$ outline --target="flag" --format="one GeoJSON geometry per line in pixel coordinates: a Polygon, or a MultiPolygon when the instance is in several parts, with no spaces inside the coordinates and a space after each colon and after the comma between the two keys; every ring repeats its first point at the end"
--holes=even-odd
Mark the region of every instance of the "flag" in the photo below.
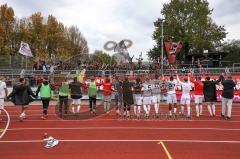
{"type": "Polygon", "coordinates": [[[32,57],[33,56],[30,48],[28,43],[26,43],[22,41],[20,46],[19,53],[25,56],[29,56],[32,57]]]}
{"type": "Polygon", "coordinates": [[[168,59],[170,64],[174,64],[176,61],[175,57],[176,57],[177,54],[181,51],[182,47],[182,43],[180,42],[164,42],[165,46],[165,49],[167,53],[168,59]]]}
{"type": "Polygon", "coordinates": [[[78,81],[81,83],[83,83],[85,75],[86,70],[84,69],[79,73],[78,77],[78,81]]]}

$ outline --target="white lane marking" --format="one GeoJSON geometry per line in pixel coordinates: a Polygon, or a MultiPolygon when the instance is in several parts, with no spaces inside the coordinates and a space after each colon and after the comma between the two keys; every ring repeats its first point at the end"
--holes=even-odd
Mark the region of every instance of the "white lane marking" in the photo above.
{"type": "MultiPolygon", "coordinates": [[[[232,140],[224,140],[220,141],[212,140],[169,140],[165,139],[159,140],[155,139],[145,140],[79,140],[75,139],[77,140],[58,140],[61,142],[158,142],[156,143],[163,142],[167,142],[184,143],[225,143],[236,144],[240,144],[240,141],[232,140]]],[[[42,140],[2,140],[4,141],[0,141],[0,143],[40,143],[44,141],[42,140]]]]}
{"type": "Polygon", "coordinates": [[[205,130],[222,131],[240,131],[240,129],[218,128],[184,128],[175,128],[157,127],[81,127],[63,128],[46,128],[42,127],[44,128],[11,128],[7,130],[9,131],[13,131],[30,130],[205,130]]]}
{"type": "Polygon", "coordinates": [[[86,119],[82,120],[67,120],[55,119],[39,120],[34,120],[28,119],[23,122],[57,122],[55,121],[62,122],[89,122],[106,121],[111,121],[128,122],[216,122],[233,123],[240,123],[240,120],[229,120],[231,121],[227,120],[198,120],[199,119],[193,120],[148,120],[150,119],[146,120],[133,120],[117,119],[102,119],[90,120],[86,119]]]}
{"type": "Polygon", "coordinates": [[[9,127],[11,119],[10,118],[9,113],[4,109],[0,109],[2,110],[6,113],[8,120],[6,126],[3,130],[3,131],[0,132],[1,133],[0,138],[1,139],[5,134],[9,127]]]}

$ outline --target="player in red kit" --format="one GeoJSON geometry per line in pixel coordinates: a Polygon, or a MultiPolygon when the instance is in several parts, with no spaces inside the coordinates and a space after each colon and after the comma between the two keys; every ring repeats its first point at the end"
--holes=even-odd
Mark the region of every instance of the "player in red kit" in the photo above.
{"type": "Polygon", "coordinates": [[[196,116],[198,117],[202,115],[203,109],[203,101],[204,97],[203,92],[203,82],[201,81],[201,77],[196,77],[196,80],[195,80],[191,77],[190,79],[191,81],[194,85],[195,102],[196,106],[196,116]]]}

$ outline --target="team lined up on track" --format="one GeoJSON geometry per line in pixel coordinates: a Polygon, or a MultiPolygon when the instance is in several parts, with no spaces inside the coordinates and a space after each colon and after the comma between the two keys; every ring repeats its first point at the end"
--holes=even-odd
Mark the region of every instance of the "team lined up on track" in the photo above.
{"type": "Polygon", "coordinates": [[[168,117],[176,117],[177,113],[177,109],[180,109],[180,115],[185,115],[185,107],[186,109],[186,117],[189,118],[192,116],[200,117],[205,107],[207,108],[210,116],[216,117],[215,104],[217,101],[216,84],[221,82],[223,86],[222,99],[222,106],[221,119],[231,119],[231,114],[235,83],[230,75],[225,76],[221,74],[217,80],[211,80],[209,76],[202,80],[201,77],[193,77],[190,73],[182,80],[180,80],[177,74],[176,77],[172,76],[168,79],[163,76],[160,76],[156,74],[154,79],[151,80],[147,75],[143,81],[140,77],[136,77],[135,81],[130,81],[126,75],[124,80],[120,80],[118,76],[111,77],[106,77],[103,83],[95,83],[95,77],[89,78],[87,84],[82,84],[75,78],[72,80],[65,78],[59,86],[48,81],[48,79],[44,79],[34,94],[24,78],[20,78],[19,83],[14,86],[12,91],[9,95],[6,88],[6,84],[3,78],[0,82],[0,106],[4,107],[4,100],[9,99],[16,105],[21,107],[22,110],[19,116],[19,120],[22,121],[26,118],[27,109],[30,102],[31,102],[36,98],[40,97],[43,109],[41,119],[46,120],[48,116],[48,109],[52,93],[53,90],[58,89],[59,91],[58,97],[59,101],[59,105],[58,112],[60,116],[65,115],[71,111],[71,113],[79,113],[81,116],[81,101],[83,89],[87,89],[89,100],[89,106],[91,114],[95,115],[99,112],[96,111],[96,104],[98,88],[100,86],[102,87],[103,99],[103,103],[105,114],[110,112],[112,97],[113,95],[115,100],[116,114],[122,115],[127,118],[130,117],[131,109],[133,109],[134,116],[139,119],[143,113],[144,118],[149,118],[151,109],[154,109],[154,117],[159,118],[161,111],[161,102],[167,102],[169,106],[168,117]],[[179,105],[177,102],[176,88],[178,84],[181,85],[182,93],[179,105]],[[191,102],[190,92],[194,90],[194,97],[195,113],[192,113],[191,102]],[[71,99],[71,110],[68,104],[69,96],[71,99]],[[120,110],[123,106],[123,111],[120,110]]]}

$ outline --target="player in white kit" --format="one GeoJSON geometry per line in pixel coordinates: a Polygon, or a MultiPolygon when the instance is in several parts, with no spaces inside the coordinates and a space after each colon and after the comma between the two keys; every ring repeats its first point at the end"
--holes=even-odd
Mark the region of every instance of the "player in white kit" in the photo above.
{"type": "MultiPolygon", "coordinates": [[[[5,81],[4,83],[4,78],[2,77],[0,77],[0,116],[1,114],[1,110],[4,109],[4,99],[6,99],[8,93],[6,85],[5,81]]],[[[1,116],[0,119],[1,121],[1,116]]]]}
{"type": "Polygon", "coordinates": [[[143,84],[143,106],[145,113],[145,117],[148,118],[150,114],[150,108],[152,97],[152,86],[148,77],[146,77],[145,82],[143,84]]]}
{"type": "Polygon", "coordinates": [[[169,114],[170,118],[172,115],[172,106],[174,106],[174,115],[176,115],[177,107],[177,103],[176,90],[177,82],[178,81],[174,80],[173,76],[171,76],[170,79],[167,84],[167,102],[169,105],[169,114]]]}
{"type": "Polygon", "coordinates": [[[181,103],[180,101],[181,105],[181,114],[184,114],[184,107],[186,104],[187,108],[187,117],[190,118],[191,111],[190,102],[191,102],[190,93],[191,89],[192,89],[189,77],[188,75],[188,78],[184,78],[184,82],[181,82],[177,74],[177,81],[181,84],[182,90],[181,103]]]}
{"type": "Polygon", "coordinates": [[[152,88],[152,104],[154,104],[155,116],[156,117],[158,118],[159,116],[159,106],[161,99],[161,94],[160,96],[161,91],[161,87],[160,89],[161,84],[161,80],[159,80],[159,74],[158,76],[156,73],[155,78],[154,80],[151,80],[152,88]]]}

